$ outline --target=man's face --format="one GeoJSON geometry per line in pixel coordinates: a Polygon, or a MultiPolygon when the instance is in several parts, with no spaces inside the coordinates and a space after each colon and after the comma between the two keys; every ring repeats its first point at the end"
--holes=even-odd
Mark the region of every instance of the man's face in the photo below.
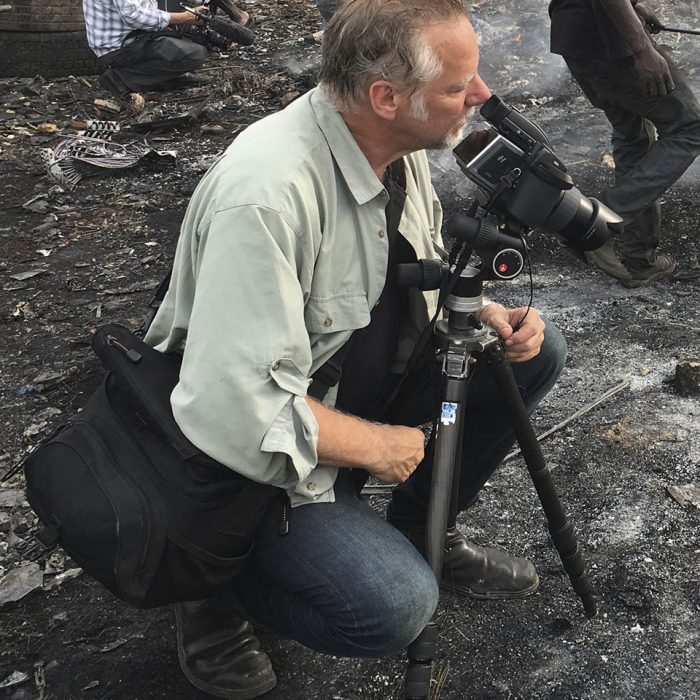
{"type": "Polygon", "coordinates": [[[425,148],[451,148],[460,141],[469,116],[473,113],[475,107],[484,103],[492,94],[477,72],[479,55],[475,32],[465,17],[455,23],[433,25],[427,30],[428,40],[433,50],[442,62],[442,70],[439,76],[425,87],[419,95],[414,95],[406,101],[397,117],[396,127],[411,140],[414,150],[425,148]]]}

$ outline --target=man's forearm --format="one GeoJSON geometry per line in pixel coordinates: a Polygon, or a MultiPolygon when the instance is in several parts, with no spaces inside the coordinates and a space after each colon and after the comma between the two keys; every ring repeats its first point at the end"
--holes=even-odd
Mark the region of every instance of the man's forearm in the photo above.
{"type": "Polygon", "coordinates": [[[413,472],[424,456],[424,435],[419,429],[405,426],[376,424],[329,408],[308,396],[306,400],[319,426],[319,434],[317,447],[318,465],[325,466],[362,468],[385,483],[403,482],[413,472]]]}
{"type": "Polygon", "coordinates": [[[633,52],[636,54],[653,48],[653,44],[644,28],[644,26],[634,9],[634,4],[629,0],[606,0],[600,3],[611,20],[633,52]]]}
{"type": "Polygon", "coordinates": [[[330,408],[315,400],[307,397],[307,402],[313,413],[319,426],[319,435],[317,449],[319,465],[338,467],[355,467],[366,468],[376,457],[381,444],[380,434],[382,426],[361,419],[330,408]]]}

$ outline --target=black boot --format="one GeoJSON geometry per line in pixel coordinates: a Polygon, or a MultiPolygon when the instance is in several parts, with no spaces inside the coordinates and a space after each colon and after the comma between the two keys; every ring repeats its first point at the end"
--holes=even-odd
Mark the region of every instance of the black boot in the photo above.
{"type": "Polygon", "coordinates": [[[191,684],[208,694],[233,700],[249,700],[261,696],[276,685],[276,678],[269,658],[261,648],[250,623],[232,613],[224,613],[205,602],[177,603],[175,610],[177,633],[178,659],[183,673],[191,684]]]}
{"type": "MultiPolygon", "coordinates": [[[[441,589],[472,597],[486,599],[500,599],[524,597],[535,592],[539,585],[539,578],[533,564],[525,559],[511,556],[502,551],[478,546],[469,542],[457,528],[453,527],[446,531],[445,550],[440,585],[441,589]]],[[[425,556],[425,533],[408,532],[401,530],[420,552],[425,556]]]]}

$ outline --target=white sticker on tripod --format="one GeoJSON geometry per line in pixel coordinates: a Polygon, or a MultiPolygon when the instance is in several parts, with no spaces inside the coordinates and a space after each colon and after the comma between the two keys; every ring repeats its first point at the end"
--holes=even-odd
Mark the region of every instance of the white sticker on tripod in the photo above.
{"type": "Polygon", "coordinates": [[[447,425],[454,424],[456,421],[457,404],[449,402],[443,402],[440,421],[443,425],[447,425]]]}

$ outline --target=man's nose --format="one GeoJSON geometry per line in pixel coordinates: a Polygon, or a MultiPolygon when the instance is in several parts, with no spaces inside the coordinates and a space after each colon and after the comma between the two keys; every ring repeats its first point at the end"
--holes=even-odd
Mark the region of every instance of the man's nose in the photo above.
{"type": "Polygon", "coordinates": [[[475,107],[483,104],[491,97],[492,93],[490,89],[478,74],[474,78],[471,85],[472,88],[469,92],[465,101],[468,107],[475,107]]]}

